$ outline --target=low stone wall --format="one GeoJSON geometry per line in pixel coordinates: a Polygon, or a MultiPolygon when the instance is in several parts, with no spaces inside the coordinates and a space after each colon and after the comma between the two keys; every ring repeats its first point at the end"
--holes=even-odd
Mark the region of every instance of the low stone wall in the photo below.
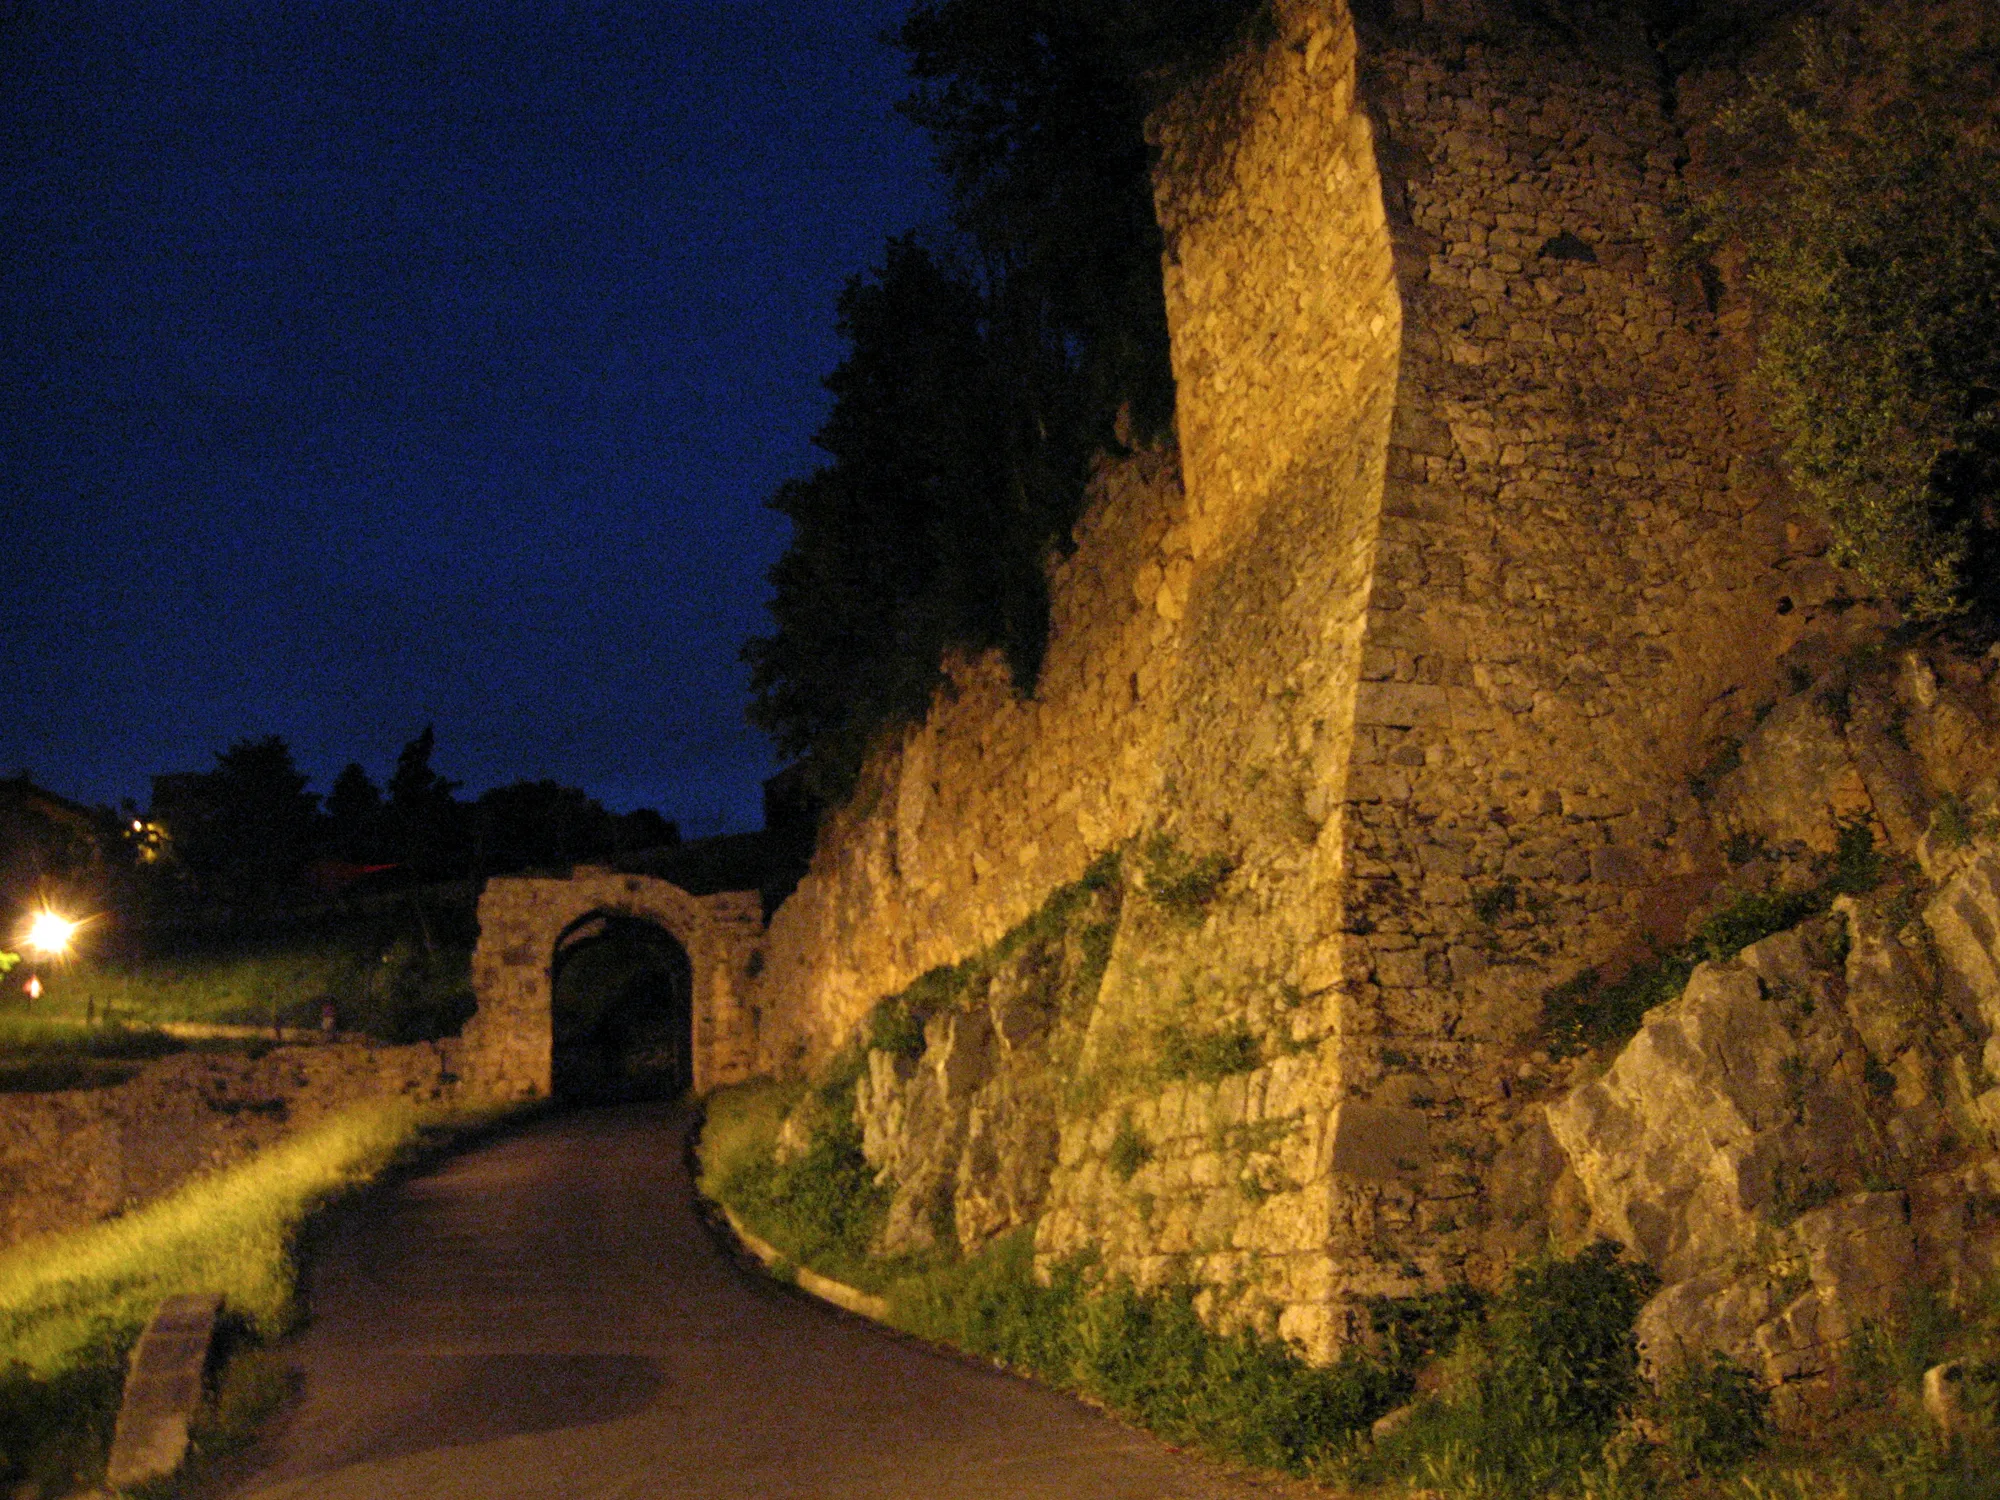
{"type": "Polygon", "coordinates": [[[278,1048],[260,1057],[192,1051],[160,1060],[118,1087],[53,1093],[0,1095],[0,1247],[12,1246],[37,1235],[76,1229],[155,1201],[197,1175],[237,1165],[277,1141],[365,1100],[402,1097],[418,1102],[439,1101],[455,1091],[454,1041],[393,1046],[348,1042],[278,1048]]]}

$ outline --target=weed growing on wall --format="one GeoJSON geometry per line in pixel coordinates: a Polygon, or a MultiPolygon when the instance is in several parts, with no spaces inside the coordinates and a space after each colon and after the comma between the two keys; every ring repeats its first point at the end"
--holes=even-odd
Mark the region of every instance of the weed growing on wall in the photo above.
{"type": "Polygon", "coordinates": [[[1158,833],[1148,840],[1140,853],[1144,891],[1155,907],[1179,923],[1198,927],[1235,868],[1233,860],[1215,851],[1197,857],[1184,852],[1166,833],[1158,833]]]}
{"type": "Polygon", "coordinates": [[[1050,1013],[1077,1014],[1093,1001],[1107,969],[1117,929],[1122,879],[1118,852],[1101,854],[1078,880],[1055,891],[1036,912],[1001,937],[991,948],[957,964],[936,967],[873,1007],[863,1028],[866,1048],[913,1060],[924,1052],[926,1024],[933,1018],[963,1008],[984,995],[987,984],[1002,966],[1024,957],[1052,960],[1029,965],[1047,980],[1031,997],[1050,1013]]]}
{"type": "Polygon", "coordinates": [[[1947,793],[1940,798],[1931,818],[1930,833],[1941,846],[1950,849],[1964,848],[1977,838],[1990,838],[2000,833],[2000,812],[1991,811],[1977,812],[1961,797],[1953,793],[1947,793]]]}
{"type": "Polygon", "coordinates": [[[1649,962],[1633,966],[1616,980],[1606,982],[1595,968],[1588,968],[1544,994],[1542,1025],[1554,1053],[1567,1056],[1591,1048],[1614,1050],[1635,1035],[1648,1011],[1679,996],[1696,966],[1703,961],[1728,961],[1752,944],[1828,911],[1837,895],[1861,895],[1876,888],[1886,876],[1886,863],[1866,822],[1854,821],[1840,827],[1835,851],[1820,862],[1818,882],[1802,891],[1747,891],[1703,920],[1690,940],[1673,948],[1656,948],[1649,962]]]}
{"type": "Polygon", "coordinates": [[[1156,1037],[1158,1073],[1163,1079],[1213,1083],[1230,1076],[1254,1070],[1264,1062],[1261,1043],[1247,1025],[1239,1021],[1217,1029],[1205,1030],[1178,1022],[1161,1028],[1156,1037]]]}
{"type": "Polygon", "coordinates": [[[1153,1159],[1153,1149],[1144,1135],[1137,1127],[1128,1113],[1121,1117],[1117,1130],[1108,1148],[1106,1160],[1110,1169],[1122,1181],[1129,1181],[1141,1167],[1153,1159]]]}

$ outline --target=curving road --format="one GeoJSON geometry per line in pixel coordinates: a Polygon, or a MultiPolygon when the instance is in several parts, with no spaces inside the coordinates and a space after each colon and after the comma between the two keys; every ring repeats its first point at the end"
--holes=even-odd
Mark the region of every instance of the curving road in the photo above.
{"type": "Polygon", "coordinates": [[[207,1489],[243,1500],[507,1500],[511,1497],[815,1500],[1155,1500],[1307,1494],[1286,1481],[1231,1475],[1183,1455],[1070,1399],[889,1334],[743,1269],[717,1245],[697,1214],[681,1147],[690,1116],[676,1106],[638,1105],[547,1117],[378,1195],[340,1223],[314,1265],[311,1326],[295,1344],[303,1395],[246,1460],[207,1489]]]}

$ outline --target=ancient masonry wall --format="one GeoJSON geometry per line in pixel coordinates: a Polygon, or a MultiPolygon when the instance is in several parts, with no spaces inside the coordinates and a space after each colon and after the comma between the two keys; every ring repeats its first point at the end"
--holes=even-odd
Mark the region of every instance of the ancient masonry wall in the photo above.
{"type": "Polygon", "coordinates": [[[1808,633],[1839,629],[1839,579],[1800,532],[1737,388],[1741,370],[1696,272],[1675,262],[1669,210],[1684,154],[1653,53],[1636,23],[1606,15],[1576,40],[1470,16],[1460,27],[1384,26],[1363,44],[1363,87],[1375,124],[1406,325],[1346,798],[1347,866],[1338,977],[1342,1090],[1351,1098],[1424,1116],[1403,1126],[1405,1169],[1378,1184],[1337,1183],[1331,1274],[1348,1290],[1400,1291],[1453,1274],[1490,1275],[1540,1227],[1496,1222],[1490,1192],[1516,1165],[1488,1160],[1513,1134],[1520,1103],[1552,1079],[1533,1032],[1546,988],[1655,930],[1674,935],[1723,867],[1687,777],[1748,722],[1783,653],[1808,633]]]}
{"type": "Polygon", "coordinates": [[[924,972],[984,947],[1035,909],[1053,888],[1077,878],[1096,855],[1131,836],[1160,798],[1159,744],[1175,706],[1175,672],[1193,566],[1177,467],[1170,456],[1151,452],[1100,470],[1071,555],[1057,564],[1052,581],[1050,640],[1037,693],[1018,697],[998,656],[955,661],[928,719],[872,760],[853,799],[829,818],[809,874],[773,916],[757,991],[762,1066],[775,1070],[823,1057],[876,1001],[924,972]]]}
{"type": "Polygon", "coordinates": [[[1340,0],[1286,0],[1267,34],[1156,122],[1184,491],[1157,454],[1106,471],[1073,555],[1057,570],[1050,664],[1033,700],[1014,699],[994,663],[962,664],[926,724],[881,755],[772,927],[756,995],[765,1067],[822,1056],[880,996],[991,941],[1103,849],[1132,840],[1131,880],[1214,854],[1233,871],[1196,925],[1147,900],[1127,900],[1037,1237],[1048,1254],[1090,1244],[1143,1278],[1189,1273],[1322,1353],[1352,1334],[1357,1297],[1488,1275],[1536,1229],[1490,1211],[1521,1101],[1545,1079],[1532,1028],[1546,987],[1679,919],[1715,878],[1720,860],[1685,778],[1750,717],[1781,652],[1837,615],[1838,580],[1792,520],[1737,397],[1738,364],[1701,281],[1672,261],[1666,215],[1683,154],[1652,54],[1636,28],[1611,18],[1559,36],[1519,20],[1356,24],[1340,0]],[[1215,1081],[1168,1077],[1143,1061],[1157,1038],[1241,1028],[1257,1037],[1259,1066],[1215,1081]],[[1112,1171],[1112,1141],[1136,1130],[1149,1156],[1134,1172],[1112,1171]],[[1256,1191],[1244,1190],[1240,1161],[1252,1141],[1263,1154],[1256,1191]]]}
{"type": "Polygon", "coordinates": [[[0,1096],[0,1248],[40,1234],[79,1228],[159,1198],[199,1174],[231,1167],[283,1138],[363,1101],[400,1098],[426,1105],[455,1093],[454,1041],[389,1047],[352,1043],[283,1047],[258,1057],[190,1052],[154,1062],[125,1084],[99,1089],[0,1096]]]}

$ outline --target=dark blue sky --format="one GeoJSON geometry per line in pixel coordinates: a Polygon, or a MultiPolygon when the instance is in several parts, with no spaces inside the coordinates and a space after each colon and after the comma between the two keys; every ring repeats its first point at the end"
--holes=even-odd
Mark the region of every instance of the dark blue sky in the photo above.
{"type": "Polygon", "coordinates": [[[926,142],[890,112],[904,91],[900,55],[876,41],[904,0],[680,4],[256,0],[30,0],[1,3],[0,226],[0,501],[7,519],[0,624],[0,765],[82,800],[144,799],[151,773],[209,766],[212,752],[245,735],[284,734],[320,792],[349,758],[381,777],[404,740],[434,721],[439,769],[471,790],[544,775],[583,787],[615,809],[654,805],[695,833],[754,826],[770,748],[745,722],[740,642],[764,629],[765,572],[786,534],[762,502],[780,479],[811,467],[841,282],[878,258],[883,238],[942,214],[926,142]]]}

